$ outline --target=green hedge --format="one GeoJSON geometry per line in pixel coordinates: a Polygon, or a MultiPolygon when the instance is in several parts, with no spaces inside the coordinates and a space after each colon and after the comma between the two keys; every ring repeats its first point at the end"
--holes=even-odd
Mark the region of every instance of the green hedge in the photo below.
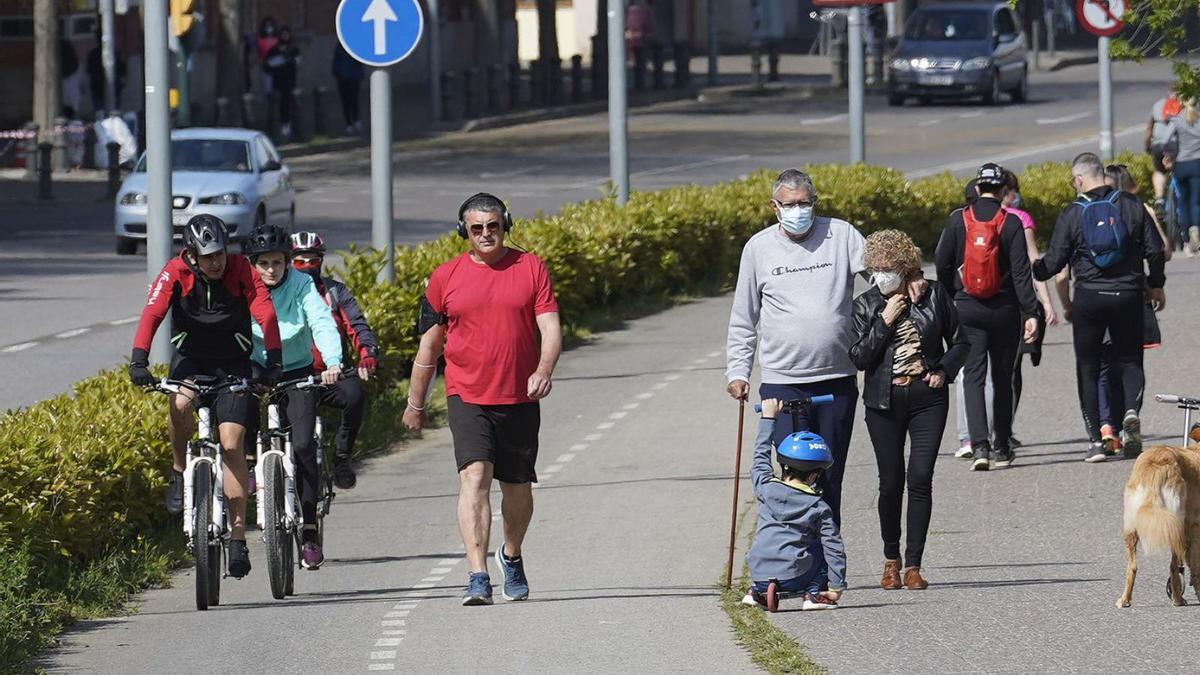
{"type": "MultiPolygon", "coordinates": [[[[76,383],[72,396],[64,395],[0,417],[0,570],[11,566],[41,570],[39,574],[0,577],[0,596],[18,605],[0,616],[0,665],[19,662],[73,611],[58,612],[52,621],[39,608],[56,606],[52,599],[68,593],[73,580],[120,551],[137,559],[139,533],[170,530],[161,503],[169,457],[164,397],[135,391],[121,368],[76,383]]],[[[556,215],[518,221],[512,239],[546,260],[555,284],[568,337],[584,334],[604,315],[686,294],[721,289],[733,282],[743,242],[773,219],[768,203],[774,173],[763,170],[742,179],[711,186],[687,186],[634,194],[623,209],[609,198],[567,205],[556,215]]],[[[437,265],[462,251],[465,243],[451,235],[396,252],[396,283],[375,284],[381,254],[351,248],[339,273],[359,298],[384,347],[382,376],[370,385],[372,401],[361,447],[370,452],[400,436],[399,416],[406,394],[406,374],[417,344],[413,328],[426,279],[437,265]]],[[[866,232],[892,227],[907,230],[925,251],[932,252],[948,212],[961,203],[963,181],[944,174],[908,183],[899,171],[871,166],[824,165],[808,167],[820,192],[819,212],[850,220],[866,232]]],[[[1025,205],[1038,221],[1040,237],[1047,238],[1058,210],[1071,199],[1068,168],[1060,162],[1029,167],[1021,176],[1025,205]]],[[[1145,157],[1123,157],[1143,184],[1148,184],[1149,169],[1145,157]]],[[[164,540],[178,549],[181,537],[164,540]]]]}

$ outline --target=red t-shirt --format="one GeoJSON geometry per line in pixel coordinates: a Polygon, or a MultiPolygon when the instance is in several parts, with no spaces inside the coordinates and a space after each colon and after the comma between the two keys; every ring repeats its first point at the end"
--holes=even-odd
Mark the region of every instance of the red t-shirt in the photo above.
{"type": "Polygon", "coordinates": [[[511,250],[494,266],[474,262],[469,251],[439,266],[430,277],[426,297],[435,311],[447,314],[448,320],[445,350],[447,395],[459,395],[464,402],[480,405],[501,405],[531,402],[527,392],[527,381],[536,369],[540,356],[536,316],[559,311],[545,264],[533,254],[511,250]]]}

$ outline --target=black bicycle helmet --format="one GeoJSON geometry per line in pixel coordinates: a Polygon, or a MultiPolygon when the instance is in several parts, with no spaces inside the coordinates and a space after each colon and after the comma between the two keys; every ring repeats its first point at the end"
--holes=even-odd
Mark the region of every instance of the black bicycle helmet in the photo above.
{"type": "Polygon", "coordinates": [[[321,236],[317,232],[304,231],[295,233],[291,237],[294,254],[313,253],[324,256],[326,252],[326,245],[321,236]]]}
{"type": "Polygon", "coordinates": [[[208,255],[228,249],[228,233],[225,223],[218,217],[207,214],[201,214],[191,218],[184,229],[184,244],[195,256],[208,255]]]}
{"type": "Polygon", "coordinates": [[[288,256],[292,254],[293,247],[291,238],[286,229],[275,225],[265,224],[254,229],[243,243],[242,248],[244,254],[252,258],[271,252],[281,252],[288,256]]]}

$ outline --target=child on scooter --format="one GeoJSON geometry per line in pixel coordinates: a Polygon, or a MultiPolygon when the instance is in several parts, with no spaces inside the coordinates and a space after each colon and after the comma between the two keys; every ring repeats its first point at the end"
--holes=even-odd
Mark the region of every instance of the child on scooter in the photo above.
{"type": "Polygon", "coordinates": [[[761,405],[762,414],[751,471],[751,477],[758,503],[758,524],[754,540],[747,557],[752,583],[750,591],[743,599],[743,604],[763,606],[775,612],[780,597],[803,595],[802,611],[835,609],[845,587],[846,558],[842,540],[829,508],[816,485],[821,472],[833,465],[833,458],[823,439],[809,432],[792,433],[781,443],[775,452],[781,467],[781,477],[774,477],[771,455],[775,418],[784,405],[778,399],[764,399],[761,405]],[[820,590],[827,583],[827,591],[820,590]]]}

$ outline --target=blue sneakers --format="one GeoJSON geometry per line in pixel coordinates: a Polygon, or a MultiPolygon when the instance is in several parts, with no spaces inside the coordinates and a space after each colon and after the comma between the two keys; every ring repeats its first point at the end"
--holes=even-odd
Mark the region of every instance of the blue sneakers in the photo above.
{"type": "Polygon", "coordinates": [[[469,584],[463,595],[462,602],[462,606],[468,606],[489,605],[493,604],[492,593],[492,589],[489,575],[484,572],[472,572],[469,577],[469,584]]]}
{"type": "Polygon", "coordinates": [[[526,600],[529,595],[529,588],[521,556],[514,559],[507,558],[503,553],[504,543],[497,547],[495,554],[496,561],[502,573],[504,581],[502,595],[507,601],[519,601],[526,600]]]}

